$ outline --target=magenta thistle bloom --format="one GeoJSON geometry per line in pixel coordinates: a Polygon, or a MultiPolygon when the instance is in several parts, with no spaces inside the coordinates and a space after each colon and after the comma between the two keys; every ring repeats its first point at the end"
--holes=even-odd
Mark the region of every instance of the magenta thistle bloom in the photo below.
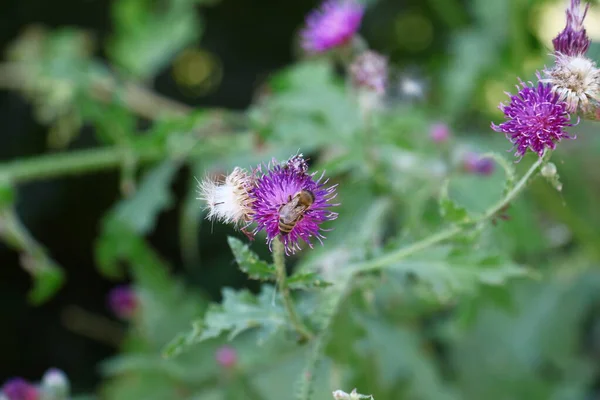
{"type": "Polygon", "coordinates": [[[346,43],[352,38],[360,26],[364,11],[364,7],[353,0],[327,0],[317,9],[312,12],[306,19],[306,26],[301,34],[302,38],[302,46],[307,52],[316,53],[321,53],[346,43]]]}
{"type": "Polygon", "coordinates": [[[567,23],[565,28],[552,41],[555,51],[561,54],[569,56],[578,56],[586,53],[590,44],[590,40],[586,33],[583,23],[589,7],[589,2],[582,11],[581,6],[581,0],[571,0],[570,5],[566,11],[567,23]]]}
{"type": "Polygon", "coordinates": [[[253,206],[255,213],[252,220],[257,224],[254,234],[264,229],[267,235],[267,242],[270,249],[273,240],[280,235],[286,254],[294,253],[300,249],[299,244],[300,238],[312,248],[311,238],[323,239],[321,224],[326,221],[335,219],[338,215],[327,208],[337,205],[329,203],[335,196],[335,189],[337,185],[326,187],[328,180],[322,181],[323,175],[318,179],[314,179],[315,173],[311,174],[307,173],[308,166],[301,154],[291,158],[288,162],[282,165],[275,160],[270,164],[266,173],[259,174],[255,187],[250,194],[253,199],[253,206]],[[281,231],[280,221],[284,212],[282,208],[291,202],[296,201],[300,192],[307,193],[311,201],[303,204],[311,203],[307,207],[303,208],[292,223],[285,222],[290,232],[281,231]]]}
{"type": "Polygon", "coordinates": [[[567,111],[567,104],[559,99],[559,95],[553,91],[551,85],[540,82],[536,86],[531,83],[527,84],[520,81],[522,86],[516,95],[507,94],[510,98],[509,104],[500,104],[499,108],[504,112],[506,121],[499,125],[491,124],[492,129],[498,132],[503,132],[516,148],[515,155],[521,157],[530,149],[541,157],[546,148],[555,149],[556,143],[563,139],[573,139],[564,129],[574,125],[570,123],[570,116],[567,111]]]}
{"type": "Polygon", "coordinates": [[[5,396],[10,400],[37,400],[40,398],[40,394],[38,388],[32,384],[25,380],[21,378],[14,378],[9,380],[4,384],[2,388],[1,393],[5,396]]]}
{"type": "Polygon", "coordinates": [[[137,302],[137,297],[133,289],[125,284],[114,288],[108,293],[108,301],[110,309],[120,318],[125,319],[131,318],[134,314],[136,310],[138,301],[137,302]]]}

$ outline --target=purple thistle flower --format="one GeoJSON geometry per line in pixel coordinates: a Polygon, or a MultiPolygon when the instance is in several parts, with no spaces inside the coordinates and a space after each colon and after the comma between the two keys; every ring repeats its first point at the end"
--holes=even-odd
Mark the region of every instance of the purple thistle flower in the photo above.
{"type": "Polygon", "coordinates": [[[299,243],[301,239],[313,248],[310,238],[315,237],[322,243],[324,236],[319,232],[323,230],[320,226],[323,222],[335,219],[338,215],[327,208],[338,205],[329,203],[336,196],[335,189],[337,185],[325,187],[328,180],[321,182],[324,174],[316,180],[314,179],[315,173],[307,174],[307,165],[301,154],[291,158],[288,162],[282,165],[275,160],[269,165],[266,173],[260,173],[260,166],[257,171],[258,175],[255,188],[251,191],[250,195],[253,200],[254,215],[253,220],[257,225],[254,233],[265,230],[267,237],[267,242],[270,249],[273,240],[280,235],[286,254],[294,253],[300,249],[299,243]],[[301,213],[290,231],[286,233],[280,231],[280,212],[283,206],[289,203],[302,191],[312,192],[313,202],[301,213]]]}
{"type": "Polygon", "coordinates": [[[14,378],[9,380],[4,384],[2,388],[1,393],[5,396],[10,400],[37,400],[41,397],[39,391],[36,386],[21,378],[14,378]]]}
{"type": "Polygon", "coordinates": [[[126,285],[120,285],[122,286],[117,286],[110,291],[108,295],[108,301],[110,309],[112,310],[114,314],[123,319],[128,319],[132,317],[136,310],[138,305],[137,296],[130,286],[126,285]]]}
{"type": "Polygon", "coordinates": [[[482,157],[478,154],[470,152],[464,156],[463,163],[464,169],[468,172],[480,175],[487,176],[491,175],[494,172],[495,166],[494,160],[490,158],[482,157]]]}
{"type": "Polygon", "coordinates": [[[561,54],[569,56],[577,56],[585,54],[589,47],[591,41],[587,35],[583,23],[589,7],[589,2],[582,11],[581,7],[581,0],[571,0],[570,5],[566,11],[567,23],[565,28],[552,41],[555,51],[561,54]]]}
{"type": "Polygon", "coordinates": [[[346,43],[352,38],[360,26],[364,11],[364,7],[353,0],[327,0],[320,7],[309,14],[306,20],[306,25],[301,34],[302,38],[302,46],[307,52],[314,53],[321,53],[346,43]]]}
{"type": "Polygon", "coordinates": [[[510,141],[514,144],[513,149],[516,147],[515,155],[521,157],[530,149],[541,157],[546,148],[555,149],[556,143],[563,139],[574,139],[563,129],[574,125],[570,122],[570,116],[567,111],[567,104],[559,99],[559,95],[552,90],[552,85],[539,82],[536,87],[530,81],[528,85],[520,80],[522,86],[516,95],[507,94],[510,98],[510,104],[501,103],[499,107],[503,112],[507,120],[499,125],[491,124],[492,129],[498,132],[503,132],[510,141]]]}

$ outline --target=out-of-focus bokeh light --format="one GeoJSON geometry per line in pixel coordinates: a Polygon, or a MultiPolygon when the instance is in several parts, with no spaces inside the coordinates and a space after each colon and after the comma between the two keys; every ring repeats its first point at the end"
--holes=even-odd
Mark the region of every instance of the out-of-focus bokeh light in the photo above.
{"type": "Polygon", "coordinates": [[[205,95],[215,90],[221,82],[223,75],[222,63],[217,56],[203,49],[192,48],[185,50],[174,60],[172,73],[174,78],[182,92],[191,97],[195,97],[205,95]]]}
{"type": "MultiPolygon", "coordinates": [[[[552,40],[565,27],[566,19],[565,11],[569,1],[564,0],[545,3],[540,5],[537,11],[532,13],[533,23],[534,28],[543,44],[550,49],[552,48],[552,40]]],[[[588,35],[592,41],[596,41],[600,40],[600,7],[591,6],[588,10],[585,22],[585,27],[588,35]]]]}
{"type": "Polygon", "coordinates": [[[408,12],[399,14],[394,23],[394,29],[398,46],[403,49],[413,52],[421,51],[427,48],[431,43],[433,39],[433,26],[431,21],[419,13],[415,12],[408,12]]]}

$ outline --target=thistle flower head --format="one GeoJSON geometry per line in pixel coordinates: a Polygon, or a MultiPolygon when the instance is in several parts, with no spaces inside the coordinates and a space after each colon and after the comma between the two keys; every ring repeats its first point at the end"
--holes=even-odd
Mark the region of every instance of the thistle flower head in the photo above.
{"type": "Polygon", "coordinates": [[[564,55],[571,56],[578,56],[586,53],[590,44],[590,40],[586,33],[583,23],[589,7],[589,2],[582,10],[581,5],[581,0],[570,0],[570,4],[566,11],[567,25],[552,41],[555,51],[564,55]]]}
{"type": "Polygon", "coordinates": [[[254,216],[253,220],[257,225],[254,233],[265,230],[269,247],[276,237],[280,236],[285,248],[286,254],[294,253],[300,249],[299,243],[301,239],[312,247],[311,238],[323,239],[321,224],[326,221],[336,219],[337,213],[329,211],[329,207],[336,206],[330,202],[335,196],[335,186],[326,187],[327,180],[322,181],[323,175],[315,180],[315,173],[308,175],[306,163],[301,154],[292,158],[284,164],[280,164],[275,160],[268,166],[268,170],[257,178],[255,186],[250,194],[253,201],[254,216]],[[301,201],[300,192],[305,193],[308,201],[301,201]],[[285,224],[285,230],[281,229],[281,224],[285,224]]]}
{"type": "Polygon", "coordinates": [[[320,7],[309,14],[306,20],[306,26],[301,34],[302,38],[302,46],[307,52],[314,53],[321,53],[346,43],[352,38],[360,26],[364,11],[364,7],[353,0],[326,0],[320,7]]]}
{"type": "Polygon", "coordinates": [[[216,220],[226,223],[232,223],[237,225],[241,223],[246,223],[250,220],[253,213],[252,204],[252,198],[248,195],[251,189],[254,181],[253,175],[242,169],[236,166],[231,174],[226,177],[223,183],[216,182],[208,178],[199,183],[199,199],[205,201],[208,212],[207,219],[216,220]]]}
{"type": "Polygon", "coordinates": [[[2,394],[10,400],[37,400],[41,397],[38,389],[36,386],[21,378],[14,378],[7,381],[2,387],[0,393],[2,394]]]}
{"type": "Polygon", "coordinates": [[[500,104],[499,108],[504,112],[506,121],[498,125],[492,123],[491,126],[495,131],[504,133],[516,149],[515,155],[522,157],[529,148],[541,157],[547,148],[555,149],[556,143],[563,139],[573,139],[564,129],[574,125],[570,123],[570,116],[567,111],[567,104],[559,99],[559,95],[553,91],[551,85],[539,81],[537,86],[532,83],[527,84],[521,81],[521,87],[517,86],[518,93],[514,95],[507,93],[510,98],[509,104],[500,104]]]}
{"type": "Polygon", "coordinates": [[[580,110],[584,113],[588,113],[595,108],[595,104],[600,100],[600,69],[597,68],[595,62],[583,56],[571,56],[558,53],[556,56],[556,62],[552,69],[544,70],[545,78],[540,81],[551,84],[553,90],[558,94],[559,100],[567,102],[567,111],[570,113],[575,113],[580,110]]]}
{"type": "Polygon", "coordinates": [[[463,164],[464,168],[467,172],[479,175],[487,176],[492,174],[495,169],[495,164],[493,159],[485,157],[482,157],[476,153],[470,152],[464,155],[463,164]]]}
{"type": "Polygon", "coordinates": [[[430,128],[429,135],[432,141],[436,143],[444,143],[450,138],[451,134],[450,129],[448,125],[444,123],[439,122],[431,125],[430,128]]]}
{"type": "Polygon", "coordinates": [[[360,88],[369,90],[380,94],[384,94],[386,89],[388,76],[388,62],[387,57],[371,50],[367,50],[358,55],[352,63],[349,70],[352,83],[355,88],[360,88]]]}
{"type": "Polygon", "coordinates": [[[127,319],[133,316],[136,310],[138,301],[137,302],[137,297],[133,289],[127,285],[121,285],[113,288],[108,295],[108,304],[113,313],[120,318],[127,319]]]}
{"type": "Polygon", "coordinates": [[[237,362],[238,357],[236,349],[230,346],[223,346],[218,348],[215,354],[215,359],[220,366],[226,368],[231,368],[235,366],[237,362]]]}

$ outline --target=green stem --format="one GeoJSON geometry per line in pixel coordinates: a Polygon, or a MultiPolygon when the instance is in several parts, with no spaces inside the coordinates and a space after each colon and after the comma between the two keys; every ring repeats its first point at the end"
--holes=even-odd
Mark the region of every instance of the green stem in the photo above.
{"type": "Polygon", "coordinates": [[[275,265],[277,276],[278,285],[280,290],[285,308],[291,322],[297,332],[305,339],[311,340],[314,335],[303,323],[296,312],[287,282],[287,276],[285,264],[284,246],[278,236],[273,243],[273,260],[275,265]]]}
{"type": "MultiPolygon", "coordinates": [[[[22,159],[0,164],[0,177],[15,183],[20,183],[55,177],[93,172],[121,166],[123,162],[123,151],[119,146],[86,150],[82,150],[62,153],[46,154],[27,159],[22,159]]],[[[158,148],[149,148],[141,150],[136,150],[136,161],[140,163],[158,160],[166,154],[158,148]]]]}
{"type": "Polygon", "coordinates": [[[416,253],[446,240],[450,239],[467,230],[491,218],[495,215],[511,202],[526,186],[531,177],[545,161],[547,157],[545,156],[539,158],[529,169],[509,192],[499,201],[491,207],[477,219],[469,224],[454,226],[395,251],[361,264],[357,265],[352,269],[358,272],[363,272],[377,270],[401,260],[416,253]]]}

